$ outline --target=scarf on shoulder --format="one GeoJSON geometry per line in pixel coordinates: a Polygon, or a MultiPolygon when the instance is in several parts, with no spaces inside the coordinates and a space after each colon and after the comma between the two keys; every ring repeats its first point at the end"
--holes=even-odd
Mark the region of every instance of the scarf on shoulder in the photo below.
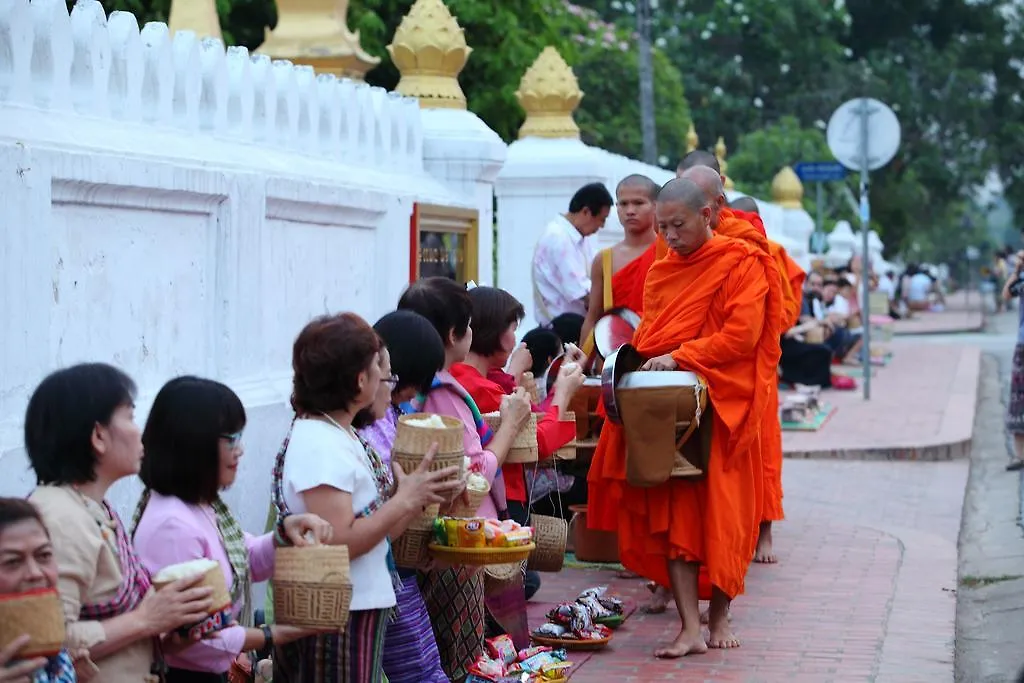
{"type": "MultiPolygon", "coordinates": [[[[444,387],[452,391],[464,401],[472,414],[475,428],[480,438],[481,444],[485,449],[495,435],[484,419],[475,401],[465,388],[459,384],[441,380],[439,377],[435,376],[429,391],[444,387]]],[[[420,409],[424,406],[429,390],[426,394],[418,394],[415,406],[420,409]]]]}
{"type": "Polygon", "coordinates": [[[75,683],[77,679],[72,659],[66,650],[62,650],[59,654],[49,659],[47,665],[34,673],[31,679],[31,683],[75,683]]]}

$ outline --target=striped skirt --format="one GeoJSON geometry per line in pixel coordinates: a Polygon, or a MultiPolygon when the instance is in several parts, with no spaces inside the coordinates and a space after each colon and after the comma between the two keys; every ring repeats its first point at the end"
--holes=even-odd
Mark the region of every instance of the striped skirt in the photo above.
{"type": "Polygon", "coordinates": [[[449,683],[450,680],[443,670],[430,618],[415,575],[403,579],[401,588],[397,593],[397,619],[388,626],[384,644],[383,667],[390,683],[449,683]]]}
{"type": "Polygon", "coordinates": [[[332,634],[309,637],[275,648],[273,679],[276,683],[385,683],[382,660],[385,633],[393,609],[352,611],[344,634],[332,634]]]}
{"type": "Polygon", "coordinates": [[[1009,432],[1016,434],[1024,434],[1024,344],[1017,344],[1014,351],[1012,363],[1009,399],[1007,409],[1006,427],[1009,432]]]}
{"type": "Polygon", "coordinates": [[[468,567],[455,567],[431,571],[420,575],[420,587],[430,618],[444,671],[451,681],[461,681],[467,676],[469,667],[484,650],[484,581],[482,572],[468,567]]]}

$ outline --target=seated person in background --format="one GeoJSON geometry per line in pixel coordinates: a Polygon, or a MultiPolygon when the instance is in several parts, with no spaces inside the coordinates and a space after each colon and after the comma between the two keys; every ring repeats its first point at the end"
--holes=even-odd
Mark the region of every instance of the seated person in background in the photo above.
{"type": "Polygon", "coordinates": [[[535,328],[523,336],[522,342],[530,353],[531,359],[531,371],[538,380],[542,377],[550,365],[562,352],[562,342],[559,336],[554,331],[544,328],[535,328]]]}
{"type": "Polygon", "coordinates": [[[849,325],[851,321],[850,303],[840,292],[840,282],[836,280],[829,280],[824,282],[821,292],[821,299],[824,309],[824,320],[833,328],[831,333],[824,342],[832,349],[834,359],[842,362],[856,363],[857,358],[862,342],[861,334],[850,329],[849,325]]]}
{"type": "Polygon", "coordinates": [[[549,327],[561,340],[565,344],[572,344],[579,346],[581,337],[581,333],[584,322],[584,316],[573,313],[567,313],[558,316],[550,322],[549,327]]]}

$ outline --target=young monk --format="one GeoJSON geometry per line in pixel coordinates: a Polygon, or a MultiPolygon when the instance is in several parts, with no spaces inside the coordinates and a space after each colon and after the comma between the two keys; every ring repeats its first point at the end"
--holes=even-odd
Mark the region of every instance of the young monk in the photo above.
{"type": "Polygon", "coordinates": [[[711,450],[706,477],[696,480],[676,479],[652,488],[633,488],[625,482],[625,441],[623,428],[609,421],[604,425],[590,472],[589,520],[591,528],[619,531],[620,556],[626,567],[672,589],[682,626],[675,640],[655,651],[656,656],[670,658],[706,652],[708,647],[728,648],[740,645],[728,622],[729,601],[742,592],[761,512],[756,497],[761,476],[757,438],[774,386],[779,355],[781,299],[769,283],[775,271],[770,255],[742,241],[711,233],[711,210],[701,189],[691,181],[678,179],[667,182],[658,195],[656,210],[659,233],[671,251],[651,266],[645,286],[643,319],[634,337],[634,346],[647,359],[642,371],[690,370],[706,379],[709,399],[713,406],[711,450]],[[698,569],[705,564],[712,586],[708,639],[702,636],[698,608],[698,569]]]}
{"type": "MultiPolygon", "coordinates": [[[[802,269],[790,259],[781,245],[768,240],[754,200],[747,198],[755,211],[748,213],[727,208],[723,182],[717,159],[709,154],[713,162],[702,157],[695,159],[693,164],[682,170],[680,177],[692,180],[701,187],[713,211],[712,229],[722,235],[746,240],[772,256],[778,276],[777,281],[783,304],[781,330],[788,330],[799,321],[802,302],[802,288],[805,275],[802,269]]],[[[781,425],[778,418],[778,393],[776,389],[770,400],[770,411],[766,414],[761,433],[761,457],[764,474],[764,484],[762,500],[762,514],[757,543],[753,553],[754,562],[772,564],[778,562],[773,550],[772,522],[784,519],[783,505],[782,470],[783,458],[781,425]]]]}
{"type": "Polygon", "coordinates": [[[584,322],[581,337],[585,341],[583,349],[588,356],[593,347],[592,331],[598,320],[611,308],[625,307],[639,314],[643,307],[643,287],[647,272],[654,260],[655,250],[653,246],[657,236],[655,223],[654,202],[660,187],[648,177],[635,173],[623,179],[616,188],[616,207],[619,219],[624,228],[625,236],[622,241],[598,253],[591,266],[591,287],[587,315],[584,322]]]}

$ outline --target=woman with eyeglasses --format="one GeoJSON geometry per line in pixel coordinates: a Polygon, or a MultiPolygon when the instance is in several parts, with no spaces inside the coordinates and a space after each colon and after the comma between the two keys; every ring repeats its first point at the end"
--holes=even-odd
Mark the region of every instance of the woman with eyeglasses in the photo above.
{"type": "Polygon", "coordinates": [[[134,544],[146,568],[154,575],[165,567],[198,559],[211,559],[221,566],[233,603],[204,624],[216,632],[174,654],[167,654],[167,683],[222,681],[238,656],[308,636],[315,632],[281,625],[253,627],[252,583],[269,580],[273,572],[275,547],[289,544],[305,545],[307,532],[320,542],[330,542],[332,526],[314,514],[295,514],[284,519],[283,535],[270,533],[257,537],[245,533],[219,494],[234,483],[243,450],[240,438],[247,419],[240,399],[229,387],[211,380],[187,376],[171,380],[160,390],[151,409],[142,438],[145,451],[140,476],[146,487],[135,515],[134,544]]]}

